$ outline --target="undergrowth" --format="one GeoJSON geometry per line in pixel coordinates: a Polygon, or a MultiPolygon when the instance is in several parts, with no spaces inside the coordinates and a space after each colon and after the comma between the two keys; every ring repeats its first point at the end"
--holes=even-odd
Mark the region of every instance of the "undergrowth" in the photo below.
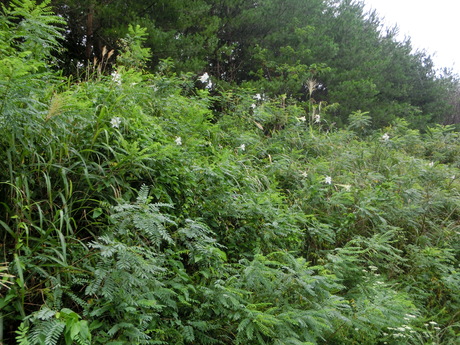
{"type": "Polygon", "coordinates": [[[378,131],[368,129],[372,117],[363,111],[350,114],[348,129],[335,129],[325,119],[329,107],[298,103],[284,96],[273,100],[261,95],[261,91],[242,88],[209,90],[194,74],[172,75],[165,60],[160,71],[152,75],[142,69],[150,53],[140,46],[146,31],[133,26],[113,72],[94,66],[81,81],[64,79],[51,70],[52,54],[36,46],[56,47],[61,19],[52,16],[45,4],[36,7],[34,1],[14,2],[14,7],[3,14],[0,30],[0,149],[0,223],[2,238],[0,276],[0,342],[7,344],[283,344],[414,344],[457,344],[460,338],[460,308],[459,155],[458,133],[448,126],[435,126],[420,134],[402,119],[378,131]]]}

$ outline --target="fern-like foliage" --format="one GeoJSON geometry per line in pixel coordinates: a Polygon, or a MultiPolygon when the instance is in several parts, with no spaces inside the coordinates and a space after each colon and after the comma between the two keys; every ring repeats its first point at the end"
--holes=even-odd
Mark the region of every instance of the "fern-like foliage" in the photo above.
{"type": "Polygon", "coordinates": [[[136,202],[133,204],[124,203],[114,207],[115,212],[111,217],[118,222],[116,230],[117,234],[123,238],[124,243],[128,244],[133,243],[146,243],[158,249],[163,242],[172,243],[173,241],[165,226],[168,225],[175,225],[174,221],[160,212],[160,207],[167,207],[171,209],[172,205],[158,203],[154,204],[150,203],[151,198],[148,196],[149,188],[143,185],[140,190],[136,202]]]}
{"type": "Polygon", "coordinates": [[[186,248],[191,263],[200,263],[213,266],[218,265],[223,261],[226,261],[227,258],[222,246],[218,244],[215,238],[213,237],[214,233],[203,223],[187,219],[184,227],[180,228],[178,232],[180,238],[186,248]]]}
{"type": "Polygon", "coordinates": [[[21,324],[16,333],[18,334],[16,338],[19,345],[54,345],[63,344],[70,345],[76,343],[80,345],[91,345],[91,337],[88,324],[86,320],[81,320],[81,317],[70,309],[64,308],[59,311],[55,311],[47,307],[44,307],[31,315],[26,321],[21,324]],[[26,325],[30,323],[31,327],[26,325]]]}
{"type": "Polygon", "coordinates": [[[62,29],[58,27],[65,23],[63,19],[53,14],[50,4],[52,0],[45,0],[39,4],[34,0],[11,0],[11,9],[5,9],[6,15],[19,23],[18,27],[10,37],[10,39],[20,42],[20,50],[24,52],[28,51],[32,53],[32,58],[39,60],[50,57],[52,51],[56,49],[59,45],[58,39],[62,38],[62,29]]]}
{"type": "Polygon", "coordinates": [[[321,273],[321,267],[309,267],[305,260],[295,258],[286,252],[276,252],[266,256],[258,255],[252,260],[241,260],[239,269],[227,281],[224,285],[215,284],[218,289],[213,297],[213,307],[215,312],[228,318],[231,326],[235,344],[272,344],[285,342],[295,344],[315,343],[323,335],[334,331],[335,325],[340,321],[348,323],[345,313],[348,309],[347,302],[336,296],[335,292],[341,289],[334,278],[321,273]]]}
{"type": "Polygon", "coordinates": [[[19,127],[26,126],[35,127],[37,123],[31,124],[31,120],[36,119],[39,111],[44,109],[43,97],[38,96],[46,87],[45,77],[50,81],[50,76],[45,74],[47,61],[51,56],[51,51],[57,47],[60,36],[59,30],[54,24],[63,24],[62,18],[52,15],[48,0],[39,5],[33,0],[20,1],[13,0],[10,7],[3,6],[0,16],[0,128],[7,127],[12,130],[18,131],[19,127]],[[27,125],[17,122],[22,121],[30,121],[27,125]]]}
{"type": "Polygon", "coordinates": [[[37,345],[41,344],[52,345],[56,345],[61,337],[63,337],[63,334],[66,324],[55,318],[51,318],[43,321],[37,322],[30,335],[29,342],[30,340],[31,345],[37,345]]]}
{"type": "Polygon", "coordinates": [[[370,132],[370,116],[359,111],[350,116],[350,130],[325,131],[328,113],[318,113],[324,102],[298,104],[284,96],[273,100],[258,96],[255,102],[252,89],[228,86],[196,91],[190,75],[167,77],[173,69],[171,61],[164,61],[157,75],[143,73],[149,50],[141,47],[148,31],[138,26],[129,28],[129,36],[123,42],[113,80],[104,74],[103,63],[94,79],[88,76],[85,82],[64,83],[50,71],[51,50],[58,47],[61,19],[52,15],[49,1],[11,0],[0,16],[0,133],[0,162],[6,162],[0,177],[0,228],[6,230],[1,252],[15,278],[0,306],[7,333],[4,342],[25,345],[126,345],[130,344],[309,345],[401,344],[402,333],[407,344],[423,344],[430,340],[451,345],[458,337],[460,295],[459,254],[459,136],[442,127],[429,130],[431,138],[409,130],[401,122],[379,134],[370,132]],[[312,123],[316,114],[320,123],[312,123]],[[304,115],[312,117],[309,125],[304,115]]]}
{"type": "Polygon", "coordinates": [[[99,330],[99,341],[119,341],[123,343],[154,344],[157,339],[149,334],[152,327],[160,321],[159,313],[168,310],[177,310],[176,292],[165,284],[165,277],[168,267],[168,261],[163,251],[163,247],[174,243],[167,226],[176,225],[170,218],[160,212],[160,207],[172,207],[167,204],[150,204],[149,190],[145,185],[140,191],[135,203],[124,203],[114,207],[112,217],[114,224],[109,230],[90,245],[97,260],[96,265],[88,268],[92,271],[93,278],[86,287],[85,294],[95,301],[87,306],[87,313],[92,317],[109,317],[115,319],[112,325],[105,324],[103,328],[99,330]]]}
{"type": "Polygon", "coordinates": [[[28,337],[29,326],[27,326],[25,322],[22,322],[16,331],[16,339],[17,345],[30,345],[30,343],[28,337]]]}

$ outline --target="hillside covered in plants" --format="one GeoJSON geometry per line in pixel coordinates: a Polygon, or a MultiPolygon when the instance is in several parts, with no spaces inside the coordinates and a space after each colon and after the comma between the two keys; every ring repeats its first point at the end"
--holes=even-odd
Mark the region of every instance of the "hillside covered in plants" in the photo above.
{"type": "Polygon", "coordinates": [[[447,71],[439,72],[423,52],[412,52],[410,41],[396,42],[394,31],[382,28],[376,13],[365,14],[360,1],[295,0],[155,1],[147,9],[144,1],[133,1],[129,9],[120,1],[11,1],[3,1],[0,31],[0,344],[35,345],[221,344],[228,345],[457,345],[460,340],[460,135],[456,128],[458,79],[447,71]]]}

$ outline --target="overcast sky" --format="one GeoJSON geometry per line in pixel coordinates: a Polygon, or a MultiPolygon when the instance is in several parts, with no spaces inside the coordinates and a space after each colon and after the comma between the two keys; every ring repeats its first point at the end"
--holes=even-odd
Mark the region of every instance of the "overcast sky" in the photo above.
{"type": "Polygon", "coordinates": [[[453,68],[456,73],[460,75],[460,0],[364,0],[367,9],[371,8],[376,9],[387,25],[392,26],[397,23],[398,25],[402,39],[406,35],[411,37],[412,47],[417,48],[426,49],[427,52],[432,55],[437,68],[441,68],[446,67],[453,68]]]}

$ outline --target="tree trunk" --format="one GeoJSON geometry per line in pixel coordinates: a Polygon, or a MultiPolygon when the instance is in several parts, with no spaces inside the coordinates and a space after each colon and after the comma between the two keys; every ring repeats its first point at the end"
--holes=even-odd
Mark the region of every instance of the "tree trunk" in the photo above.
{"type": "Polygon", "coordinates": [[[94,3],[90,2],[88,11],[86,27],[86,50],[85,55],[87,60],[90,60],[91,58],[93,47],[93,37],[94,31],[93,33],[94,27],[93,28],[94,10],[94,3]]]}

